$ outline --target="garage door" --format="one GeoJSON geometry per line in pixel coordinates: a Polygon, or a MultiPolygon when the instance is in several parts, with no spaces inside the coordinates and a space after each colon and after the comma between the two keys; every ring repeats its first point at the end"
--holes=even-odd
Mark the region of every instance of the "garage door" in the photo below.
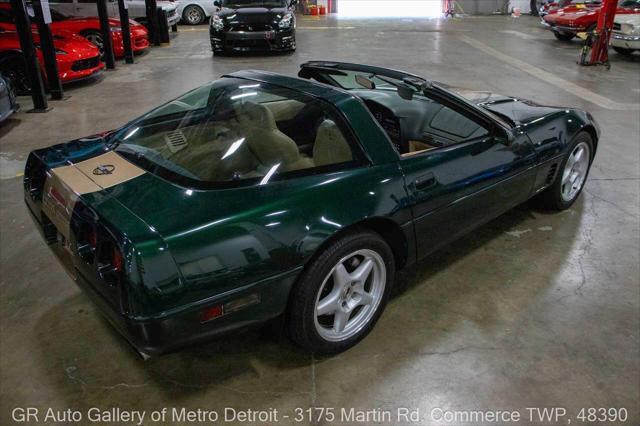
{"type": "Polygon", "coordinates": [[[339,16],[344,17],[436,17],[442,15],[442,0],[395,0],[391,1],[387,0],[338,0],[337,7],[339,16]]]}

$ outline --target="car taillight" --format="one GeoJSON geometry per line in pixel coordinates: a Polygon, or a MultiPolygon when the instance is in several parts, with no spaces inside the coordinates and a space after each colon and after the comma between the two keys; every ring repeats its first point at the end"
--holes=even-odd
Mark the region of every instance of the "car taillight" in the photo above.
{"type": "Polygon", "coordinates": [[[91,248],[95,250],[97,246],[97,232],[95,228],[92,227],[88,229],[86,236],[86,241],[89,245],[91,248]]]}
{"type": "Polygon", "coordinates": [[[122,271],[123,265],[123,260],[122,255],[119,249],[114,245],[112,251],[112,259],[111,263],[115,271],[120,272],[122,271]]]}

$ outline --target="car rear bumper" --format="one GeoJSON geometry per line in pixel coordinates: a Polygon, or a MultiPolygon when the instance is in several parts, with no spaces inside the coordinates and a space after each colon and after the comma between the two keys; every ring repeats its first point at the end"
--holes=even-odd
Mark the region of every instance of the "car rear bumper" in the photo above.
{"type": "Polygon", "coordinates": [[[86,276],[74,263],[74,258],[69,249],[56,240],[55,226],[50,223],[45,227],[37,212],[37,206],[26,195],[25,203],[38,230],[51,249],[74,281],[89,297],[107,319],[139,354],[144,358],[171,351],[239,329],[259,325],[282,314],[285,310],[290,290],[301,269],[299,268],[192,303],[187,306],[160,313],[154,317],[137,317],[126,314],[116,308],[97,287],[104,284],[86,276]],[[224,306],[223,315],[207,321],[202,321],[203,312],[217,306],[224,306]],[[250,301],[241,306],[235,303],[236,309],[225,308],[238,301],[250,301]]]}
{"type": "Polygon", "coordinates": [[[636,35],[632,35],[614,31],[610,40],[611,47],[612,46],[627,49],[636,50],[640,50],[640,36],[636,35]]]}
{"type": "Polygon", "coordinates": [[[252,32],[246,31],[229,32],[219,31],[214,31],[210,29],[210,39],[213,52],[232,51],[240,52],[255,51],[287,51],[295,49],[296,45],[295,36],[295,30],[279,31],[256,31],[252,32]]]}

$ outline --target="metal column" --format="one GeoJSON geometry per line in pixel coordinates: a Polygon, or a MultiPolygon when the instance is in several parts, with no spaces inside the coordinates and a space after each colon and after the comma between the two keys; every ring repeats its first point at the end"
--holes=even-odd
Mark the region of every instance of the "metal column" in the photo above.
{"type": "Polygon", "coordinates": [[[47,111],[48,107],[39,65],[34,46],[30,20],[24,0],[11,0],[12,11],[14,16],[17,31],[19,36],[22,53],[25,63],[26,71],[29,79],[34,107],[33,112],[42,112],[47,111]]]}

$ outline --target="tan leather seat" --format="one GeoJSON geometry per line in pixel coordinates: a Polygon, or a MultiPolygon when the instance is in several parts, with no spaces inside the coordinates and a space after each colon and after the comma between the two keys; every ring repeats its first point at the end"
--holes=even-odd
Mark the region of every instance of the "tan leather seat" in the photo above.
{"type": "Polygon", "coordinates": [[[252,102],[244,102],[234,104],[239,133],[246,138],[246,144],[262,166],[269,167],[280,163],[279,171],[288,171],[312,167],[313,163],[310,159],[301,155],[295,142],[278,129],[272,112],[265,106],[252,102]]]}
{"type": "Polygon", "coordinates": [[[313,160],[315,165],[319,166],[331,164],[336,164],[351,161],[353,158],[350,147],[337,125],[331,120],[324,120],[318,128],[313,150],[313,160]]]}

